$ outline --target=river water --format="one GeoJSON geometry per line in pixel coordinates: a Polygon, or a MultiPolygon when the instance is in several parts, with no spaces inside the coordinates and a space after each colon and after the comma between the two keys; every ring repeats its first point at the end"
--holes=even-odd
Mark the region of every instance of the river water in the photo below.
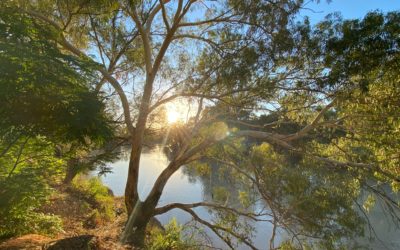
{"type": "MultiPolygon", "coordinates": [[[[160,200],[159,206],[174,202],[185,203],[191,203],[209,200],[209,195],[201,180],[189,176],[180,169],[171,177],[165,188],[160,200]]],[[[378,204],[370,213],[370,221],[373,226],[380,240],[371,240],[366,237],[356,240],[367,245],[372,249],[400,249],[400,231],[389,217],[385,216],[382,207],[378,204]]],[[[153,184],[160,173],[168,164],[168,159],[159,147],[150,151],[142,153],[140,166],[139,181],[139,192],[142,199],[149,193],[153,184]]],[[[123,158],[119,160],[109,164],[113,172],[101,177],[102,181],[106,185],[113,191],[115,195],[120,196],[124,194],[129,162],[127,158],[123,158]]],[[[270,223],[264,222],[258,222],[254,224],[256,231],[253,242],[258,249],[268,249],[269,241],[272,231],[272,227],[270,223]]],[[[180,223],[183,224],[191,220],[190,215],[178,209],[174,209],[162,215],[156,217],[164,225],[174,218],[180,223]]],[[[215,247],[227,249],[226,245],[212,232],[206,229],[205,231],[210,237],[215,247]]],[[[204,208],[196,208],[195,211],[201,218],[209,221],[213,219],[212,215],[204,208]]],[[[285,237],[281,233],[275,240],[276,245],[285,237]]],[[[249,249],[244,244],[239,249],[249,249]]]]}

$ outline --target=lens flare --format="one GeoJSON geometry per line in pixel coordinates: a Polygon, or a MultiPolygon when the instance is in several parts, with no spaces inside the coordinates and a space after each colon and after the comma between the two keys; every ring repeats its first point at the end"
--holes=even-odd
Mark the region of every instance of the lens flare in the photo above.
{"type": "Polygon", "coordinates": [[[171,123],[175,123],[181,120],[182,120],[182,119],[179,113],[174,110],[167,110],[167,119],[168,123],[173,124],[171,123]]]}

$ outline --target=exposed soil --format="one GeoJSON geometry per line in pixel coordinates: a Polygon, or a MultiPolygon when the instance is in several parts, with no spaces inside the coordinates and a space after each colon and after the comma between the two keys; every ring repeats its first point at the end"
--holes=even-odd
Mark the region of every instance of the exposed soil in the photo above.
{"type": "Polygon", "coordinates": [[[30,234],[19,237],[12,238],[0,243],[0,249],[47,249],[51,250],[72,249],[95,249],[104,250],[113,249],[117,250],[122,249],[132,249],[132,247],[120,245],[118,239],[126,220],[126,213],[124,207],[123,197],[114,197],[115,205],[115,217],[109,221],[93,220],[93,210],[92,205],[77,195],[65,189],[59,188],[58,192],[50,198],[50,202],[41,209],[43,213],[58,215],[62,218],[64,230],[57,235],[51,237],[34,234],[30,234]]]}

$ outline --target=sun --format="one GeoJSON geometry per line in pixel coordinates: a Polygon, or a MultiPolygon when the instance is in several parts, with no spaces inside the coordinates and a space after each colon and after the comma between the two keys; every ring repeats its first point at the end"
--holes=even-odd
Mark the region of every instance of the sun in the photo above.
{"type": "Polygon", "coordinates": [[[186,118],[186,115],[185,115],[187,112],[188,106],[178,101],[173,101],[175,102],[171,102],[166,105],[166,118],[168,123],[171,124],[183,122],[185,122],[186,118]]]}
{"type": "Polygon", "coordinates": [[[180,114],[177,111],[173,110],[167,110],[167,119],[168,123],[173,124],[171,123],[175,123],[181,120],[180,114]]]}
{"type": "Polygon", "coordinates": [[[193,117],[196,115],[197,107],[194,103],[182,98],[183,99],[177,99],[166,104],[165,105],[165,115],[166,121],[168,124],[172,124],[179,123],[183,124],[189,121],[191,117],[193,117]]]}

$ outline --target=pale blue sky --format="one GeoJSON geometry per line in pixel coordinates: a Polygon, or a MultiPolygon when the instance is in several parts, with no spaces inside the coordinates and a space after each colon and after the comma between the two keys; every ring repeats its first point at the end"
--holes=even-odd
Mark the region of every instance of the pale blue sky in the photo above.
{"type": "Polygon", "coordinates": [[[340,12],[345,19],[362,18],[367,12],[375,10],[379,10],[383,12],[394,11],[400,11],[400,0],[334,0],[328,4],[325,0],[321,0],[321,3],[318,4],[314,3],[309,3],[306,7],[313,9],[315,12],[308,10],[303,10],[301,15],[305,15],[309,16],[312,23],[315,23],[322,20],[327,14],[334,12],[340,12]]]}

